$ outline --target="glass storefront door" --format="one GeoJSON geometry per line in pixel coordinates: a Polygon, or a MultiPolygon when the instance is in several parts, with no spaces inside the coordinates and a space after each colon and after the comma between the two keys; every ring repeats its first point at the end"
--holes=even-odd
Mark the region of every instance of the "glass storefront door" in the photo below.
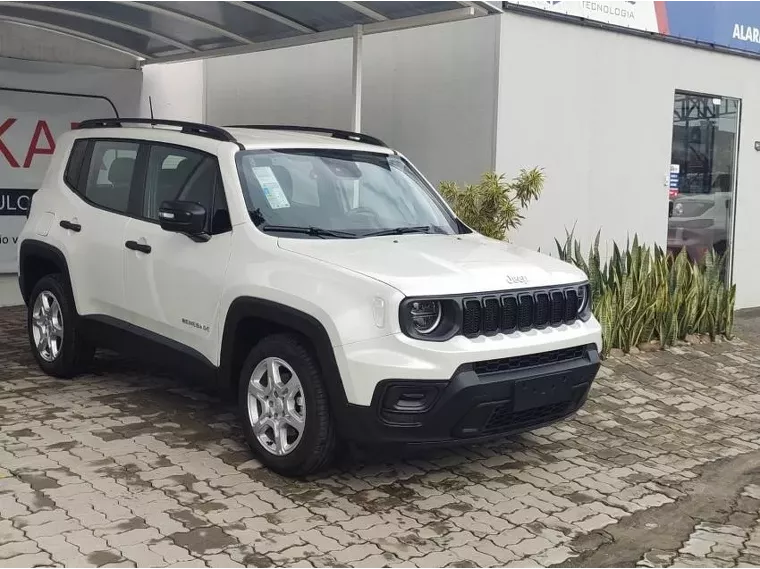
{"type": "Polygon", "coordinates": [[[674,102],[671,164],[670,168],[668,250],[675,255],[685,248],[691,260],[700,260],[711,248],[720,255],[727,254],[726,264],[728,265],[733,227],[732,219],[735,190],[736,161],[740,111],[740,99],[680,92],[676,92],[674,102]]]}

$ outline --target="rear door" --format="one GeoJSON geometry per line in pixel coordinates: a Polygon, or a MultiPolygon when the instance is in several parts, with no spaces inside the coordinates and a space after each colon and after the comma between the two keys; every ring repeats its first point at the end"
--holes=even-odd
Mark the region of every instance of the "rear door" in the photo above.
{"type": "Polygon", "coordinates": [[[128,314],[124,307],[124,236],[129,215],[135,207],[134,200],[139,191],[136,185],[140,144],[134,141],[103,139],[80,139],[74,144],[64,178],[71,192],[64,192],[66,198],[58,203],[59,211],[54,212],[57,218],[52,230],[56,232],[59,241],[63,244],[69,267],[77,310],[83,315],[98,315],[125,320],[128,314]]]}

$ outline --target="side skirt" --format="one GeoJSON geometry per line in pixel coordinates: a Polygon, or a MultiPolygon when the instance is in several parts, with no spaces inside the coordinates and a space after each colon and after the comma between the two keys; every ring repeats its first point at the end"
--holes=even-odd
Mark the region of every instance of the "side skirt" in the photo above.
{"type": "Polygon", "coordinates": [[[81,316],[80,321],[84,335],[97,347],[106,348],[141,361],[178,372],[193,379],[215,387],[219,369],[199,352],[180,343],[155,333],[108,316],[101,315],[81,316]]]}

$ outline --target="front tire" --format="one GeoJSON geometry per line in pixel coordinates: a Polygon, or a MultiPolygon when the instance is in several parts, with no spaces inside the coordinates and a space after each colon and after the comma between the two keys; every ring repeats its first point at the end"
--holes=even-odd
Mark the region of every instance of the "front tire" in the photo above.
{"type": "Polygon", "coordinates": [[[239,383],[239,404],[244,433],[248,443],[261,462],[274,471],[286,476],[303,476],[323,469],[333,460],[336,444],[336,437],[325,388],[317,362],[301,339],[294,335],[279,334],[265,338],[252,349],[243,366],[239,383]]]}
{"type": "Polygon", "coordinates": [[[77,316],[73,300],[60,275],[46,275],[38,281],[32,291],[27,316],[27,325],[30,347],[39,366],[46,374],[60,378],[71,378],[85,368],[92,360],[94,349],[83,337],[77,325],[77,316]]]}

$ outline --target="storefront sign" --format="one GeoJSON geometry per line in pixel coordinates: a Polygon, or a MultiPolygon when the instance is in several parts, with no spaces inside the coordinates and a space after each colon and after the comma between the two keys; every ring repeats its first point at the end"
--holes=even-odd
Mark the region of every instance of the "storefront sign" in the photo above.
{"type": "Polygon", "coordinates": [[[760,54],[760,2],[712,1],[581,1],[574,0],[554,1],[516,0],[504,3],[506,7],[510,5],[526,6],[546,11],[595,21],[613,26],[661,34],[666,36],[760,54]]]}
{"type": "Polygon", "coordinates": [[[16,273],[17,244],[19,234],[23,228],[32,195],[41,185],[56,145],[56,137],[86,118],[114,117],[116,111],[106,98],[12,90],[0,88],[0,273],[16,273]]]}
{"type": "Polygon", "coordinates": [[[505,3],[527,6],[552,12],[607,23],[612,25],[625,27],[645,31],[657,32],[661,29],[658,23],[656,6],[660,2],[600,1],[543,1],[518,0],[505,3]]]}

